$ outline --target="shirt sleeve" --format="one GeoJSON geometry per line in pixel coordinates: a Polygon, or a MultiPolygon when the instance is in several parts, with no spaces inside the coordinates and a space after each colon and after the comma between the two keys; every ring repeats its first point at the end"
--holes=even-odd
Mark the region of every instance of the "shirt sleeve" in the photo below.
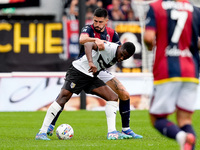
{"type": "Polygon", "coordinates": [[[149,9],[147,13],[146,20],[145,19],[146,23],[146,27],[144,28],[149,29],[156,30],[156,25],[155,14],[153,9],[151,5],[150,4],[149,9]]]}
{"type": "Polygon", "coordinates": [[[81,31],[81,33],[84,33],[89,35],[89,37],[93,37],[92,32],[93,34],[92,28],[91,27],[87,25],[88,26],[84,26],[81,31]]]}
{"type": "Polygon", "coordinates": [[[116,43],[117,44],[121,45],[121,42],[120,42],[118,33],[115,31],[113,37],[112,42],[116,43]]]}
{"type": "MultiPolygon", "coordinates": [[[[198,10],[199,16],[199,21],[200,19],[200,7],[198,7],[199,11],[198,10]]],[[[200,36],[200,20],[199,22],[199,38],[200,36]]]]}

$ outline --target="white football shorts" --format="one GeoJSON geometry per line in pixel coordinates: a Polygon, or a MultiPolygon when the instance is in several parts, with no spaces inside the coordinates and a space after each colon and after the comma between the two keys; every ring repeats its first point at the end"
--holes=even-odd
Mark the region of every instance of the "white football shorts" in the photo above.
{"type": "Polygon", "coordinates": [[[109,72],[107,70],[103,70],[101,71],[100,71],[97,77],[103,81],[105,82],[103,83],[105,83],[115,77],[113,76],[115,75],[113,75],[109,72]]]}
{"type": "Polygon", "coordinates": [[[150,108],[149,112],[150,114],[159,115],[167,115],[172,113],[177,109],[175,108],[179,108],[181,109],[189,112],[193,112],[195,108],[196,98],[197,100],[197,94],[198,84],[189,82],[169,82],[171,83],[167,83],[159,85],[154,85],[154,89],[153,96],[151,100],[150,108]]]}

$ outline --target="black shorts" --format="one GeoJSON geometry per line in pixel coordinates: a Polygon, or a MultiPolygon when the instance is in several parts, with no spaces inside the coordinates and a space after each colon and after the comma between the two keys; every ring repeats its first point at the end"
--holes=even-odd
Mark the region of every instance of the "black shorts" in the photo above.
{"type": "Polygon", "coordinates": [[[92,90],[99,87],[107,85],[104,82],[97,77],[92,77],[85,74],[81,72],[72,66],[68,69],[68,70],[65,77],[65,82],[62,88],[67,90],[73,93],[79,94],[83,89],[86,93],[88,93],[92,94],[92,90]]]}

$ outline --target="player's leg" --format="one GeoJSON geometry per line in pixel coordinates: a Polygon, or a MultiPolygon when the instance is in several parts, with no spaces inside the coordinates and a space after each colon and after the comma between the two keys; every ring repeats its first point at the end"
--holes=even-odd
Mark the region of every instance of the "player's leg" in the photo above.
{"type": "Polygon", "coordinates": [[[192,116],[196,102],[197,98],[197,89],[198,85],[194,83],[183,83],[182,90],[181,88],[179,99],[177,103],[177,123],[181,130],[187,133],[187,135],[185,139],[181,141],[182,143],[183,144],[179,144],[183,147],[187,147],[187,149],[194,149],[195,145],[195,136],[196,138],[195,132],[192,126],[192,116]]]}
{"type": "Polygon", "coordinates": [[[180,82],[175,82],[173,83],[168,83],[160,85],[155,86],[155,89],[153,95],[153,99],[151,100],[151,104],[149,112],[152,125],[163,135],[169,138],[176,140],[182,148],[186,138],[187,138],[187,133],[181,129],[181,128],[171,121],[167,119],[167,116],[175,111],[177,103],[177,99],[179,99],[180,92],[182,87],[182,83],[180,82]],[[166,92],[167,90],[167,94],[166,92]]]}
{"type": "Polygon", "coordinates": [[[182,139],[180,138],[179,142],[182,149],[186,149],[190,150],[194,149],[195,145],[195,139],[196,137],[195,132],[192,126],[192,113],[190,112],[185,111],[180,109],[178,109],[177,112],[177,121],[180,128],[180,129],[186,133],[185,138],[182,139]]]}
{"type": "Polygon", "coordinates": [[[62,89],[59,96],[56,101],[53,102],[48,109],[45,117],[41,128],[39,132],[37,134],[35,139],[38,140],[49,140],[51,139],[47,138],[47,132],[48,128],[52,121],[56,116],[57,114],[65,104],[71,97],[73,93],[65,89],[62,89]]]}
{"type": "Polygon", "coordinates": [[[172,83],[164,83],[166,84],[159,85],[155,85],[154,88],[153,96],[151,101],[150,110],[149,110],[151,122],[154,127],[163,135],[169,138],[176,139],[176,137],[177,133],[181,131],[179,127],[177,126],[172,122],[167,119],[167,116],[175,111],[176,107],[175,108],[176,103],[178,88],[176,85],[172,85],[172,83]]]}
{"type": "Polygon", "coordinates": [[[47,135],[52,136],[53,134],[53,130],[54,132],[55,125],[57,121],[57,120],[59,117],[63,109],[62,107],[61,109],[57,114],[55,118],[53,120],[49,126],[47,131],[47,135]]]}
{"type": "Polygon", "coordinates": [[[156,129],[163,135],[169,138],[171,138],[175,140],[177,135],[181,130],[179,127],[169,120],[168,121],[167,116],[159,116],[151,114],[150,115],[150,119],[152,124],[155,128],[156,129]]]}
{"type": "Polygon", "coordinates": [[[129,134],[134,138],[144,138],[140,135],[138,135],[133,132],[130,128],[129,124],[130,120],[130,98],[129,94],[126,90],[125,88],[120,81],[115,78],[112,74],[107,71],[101,71],[98,76],[98,77],[106,83],[114,92],[118,94],[119,100],[119,109],[121,117],[122,123],[122,131],[124,131],[124,133],[129,135],[129,134]]]}
{"type": "Polygon", "coordinates": [[[189,134],[184,131],[175,124],[167,119],[168,118],[162,117],[157,117],[151,114],[150,115],[150,116],[153,126],[163,135],[169,138],[176,140],[179,144],[181,148],[181,150],[193,150],[192,147],[193,145],[194,147],[195,137],[191,134],[189,134]]]}
{"type": "Polygon", "coordinates": [[[126,89],[118,79],[114,77],[110,80],[106,82],[106,83],[114,92],[118,94],[119,100],[119,111],[121,116],[122,124],[122,133],[130,135],[134,138],[136,139],[140,139],[144,137],[135,133],[130,129],[130,124],[129,126],[130,122],[129,123],[130,119],[130,96],[126,89]]]}
{"type": "Polygon", "coordinates": [[[149,109],[150,118],[152,125],[163,135],[169,138],[176,139],[176,135],[182,130],[179,127],[172,122],[167,119],[167,116],[175,111],[176,107],[176,101],[178,97],[179,88],[181,87],[181,83],[164,83],[166,84],[156,85],[154,86],[154,90],[153,95],[151,100],[150,111],[149,109]]]}
{"type": "Polygon", "coordinates": [[[108,86],[104,85],[104,86],[99,87],[92,90],[92,94],[93,93],[98,96],[99,96],[104,99],[107,100],[105,111],[107,119],[108,131],[108,132],[115,131],[116,129],[115,123],[116,121],[116,116],[118,104],[117,99],[118,101],[118,97],[117,94],[114,93],[108,86]]]}
{"type": "MultiPolygon", "coordinates": [[[[51,108],[51,105],[47,112],[47,114],[43,123],[43,124],[42,128],[41,128],[39,133],[44,134],[46,135],[48,128],[53,120],[61,109],[64,108],[65,103],[70,99],[73,93],[79,94],[81,91],[84,85],[87,84],[87,79],[85,79],[84,74],[83,74],[78,71],[74,67],[70,67],[68,70],[68,71],[65,78],[65,82],[57,99],[57,100],[52,103],[53,108],[51,108]],[[79,81],[84,81],[82,82],[77,82],[79,81]],[[75,84],[75,83],[79,83],[80,84],[75,84]]],[[[36,139],[41,139],[37,133],[36,139]]]]}
{"type": "Polygon", "coordinates": [[[96,95],[99,96],[107,101],[105,109],[106,116],[107,120],[107,124],[108,130],[107,139],[111,140],[120,139],[124,139],[133,138],[130,136],[121,134],[120,132],[116,131],[116,116],[118,104],[118,98],[117,94],[110,89],[104,82],[98,79],[99,81],[95,82],[97,83],[96,86],[98,88],[94,88],[91,93],[96,95]],[[103,86],[99,86],[100,84],[104,84],[103,86]]]}
{"type": "MultiPolygon", "coordinates": [[[[47,135],[52,136],[53,134],[54,128],[58,118],[60,115],[63,109],[62,107],[61,109],[57,114],[55,118],[53,120],[49,126],[47,131],[47,135]]],[[[56,99],[57,101],[58,96],[56,99]]]]}
{"type": "MultiPolygon", "coordinates": [[[[80,93],[78,92],[82,91],[82,88],[84,85],[77,86],[77,84],[75,88],[71,87],[72,85],[73,87],[74,83],[85,83],[83,82],[79,82],[86,79],[88,77],[84,77],[87,76],[83,74],[78,71],[72,66],[73,67],[70,67],[67,74],[66,75],[65,80],[66,80],[62,88],[67,90],[69,89],[75,93],[80,93]],[[74,89],[71,89],[72,88],[74,89]]],[[[56,122],[62,111],[64,107],[64,105],[61,110],[58,112],[56,116],[53,120],[49,126],[47,131],[47,135],[52,136],[53,134],[54,129],[56,122]]],[[[58,94],[58,96],[57,99],[59,96],[58,94]]]]}

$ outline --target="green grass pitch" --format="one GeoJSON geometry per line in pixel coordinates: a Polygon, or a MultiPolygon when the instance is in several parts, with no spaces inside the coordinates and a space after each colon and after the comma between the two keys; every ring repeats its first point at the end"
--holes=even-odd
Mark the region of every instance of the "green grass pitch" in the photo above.
{"type": "MultiPolygon", "coordinates": [[[[70,140],[60,140],[57,138],[55,133],[51,138],[50,136],[51,141],[39,141],[35,140],[35,136],[41,126],[46,113],[42,111],[32,112],[0,112],[0,150],[66,150],[179,150],[178,144],[173,140],[166,138],[158,133],[150,124],[148,113],[148,111],[144,110],[131,111],[131,120],[130,125],[133,130],[137,133],[143,135],[143,139],[114,140],[112,141],[106,139],[107,131],[107,126],[106,119],[104,111],[88,111],[82,110],[78,111],[63,111],[55,127],[63,123],[69,123],[73,128],[75,133],[74,137],[70,140]]],[[[193,122],[195,130],[196,130],[197,136],[200,137],[200,109],[194,113],[193,118],[193,122]]],[[[117,130],[121,130],[121,124],[119,112],[117,114],[117,130]]],[[[196,145],[196,150],[200,150],[200,142],[199,137],[196,145]]],[[[171,120],[175,120],[175,116],[173,114],[170,118],[171,120]]]]}

